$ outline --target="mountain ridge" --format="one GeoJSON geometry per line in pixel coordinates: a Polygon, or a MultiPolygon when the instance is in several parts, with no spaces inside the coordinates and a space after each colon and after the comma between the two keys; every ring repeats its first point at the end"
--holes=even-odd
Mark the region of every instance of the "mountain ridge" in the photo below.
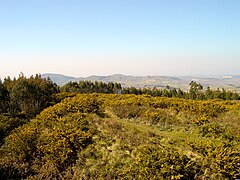
{"type": "Polygon", "coordinates": [[[147,87],[154,88],[152,87],[163,88],[167,86],[167,85],[174,88],[188,89],[190,81],[195,81],[202,84],[205,87],[209,86],[212,88],[224,88],[228,90],[232,90],[240,92],[240,75],[227,75],[216,77],[207,77],[185,76],[181,76],[177,77],[169,76],[137,76],[120,74],[116,74],[103,76],[97,75],[93,75],[86,77],[78,77],[68,76],[61,74],[49,73],[45,73],[41,75],[44,79],[48,77],[54,82],[61,86],[71,81],[79,81],[83,80],[96,81],[102,81],[107,83],[110,82],[114,82],[121,83],[125,87],[132,87],[142,88],[147,87]]]}

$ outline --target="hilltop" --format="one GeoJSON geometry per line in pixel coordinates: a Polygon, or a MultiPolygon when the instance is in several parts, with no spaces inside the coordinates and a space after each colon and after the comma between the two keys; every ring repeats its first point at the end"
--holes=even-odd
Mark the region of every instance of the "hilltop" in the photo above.
{"type": "Polygon", "coordinates": [[[139,96],[134,95],[79,94],[74,97],[65,99],[61,102],[44,110],[30,121],[12,131],[6,138],[0,150],[0,179],[110,179],[232,179],[240,177],[240,154],[239,133],[240,103],[231,101],[199,101],[174,98],[162,98],[143,95],[139,96]]]}

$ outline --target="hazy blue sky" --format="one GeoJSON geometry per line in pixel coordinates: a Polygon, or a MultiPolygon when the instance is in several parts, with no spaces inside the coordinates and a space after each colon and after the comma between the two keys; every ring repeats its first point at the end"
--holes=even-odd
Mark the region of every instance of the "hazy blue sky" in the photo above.
{"type": "Polygon", "coordinates": [[[26,75],[49,72],[77,76],[86,76],[94,74],[101,75],[120,73],[134,75],[205,75],[240,74],[240,0],[0,0],[0,77],[3,78],[7,75],[16,76],[22,71],[26,75]]]}

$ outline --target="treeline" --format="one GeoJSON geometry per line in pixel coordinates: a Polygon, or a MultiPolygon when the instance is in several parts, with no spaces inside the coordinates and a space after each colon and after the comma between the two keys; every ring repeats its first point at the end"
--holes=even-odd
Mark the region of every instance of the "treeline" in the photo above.
{"type": "Polygon", "coordinates": [[[32,76],[28,78],[21,73],[18,78],[11,79],[10,77],[5,78],[2,83],[0,79],[0,114],[5,113],[9,114],[13,116],[24,116],[28,118],[33,117],[47,107],[54,104],[59,101],[54,98],[59,92],[66,93],[72,92],[73,93],[93,93],[116,94],[131,94],[140,95],[145,94],[153,96],[162,97],[172,97],[188,99],[199,100],[219,99],[228,100],[239,100],[240,96],[238,93],[222,89],[212,90],[209,86],[205,91],[202,85],[192,81],[189,86],[189,91],[186,91],[179,89],[167,87],[163,89],[153,88],[146,88],[124,87],[119,83],[113,82],[106,83],[102,82],[95,81],[95,82],[88,81],[70,82],[61,87],[58,86],[54,83],[48,78],[43,78],[39,75],[32,76]]]}
{"type": "Polygon", "coordinates": [[[123,87],[120,83],[112,82],[107,83],[95,81],[95,82],[88,81],[70,82],[61,87],[58,86],[54,83],[48,78],[43,78],[39,75],[32,76],[28,78],[21,73],[18,78],[11,79],[10,77],[5,78],[2,83],[0,79],[0,113],[6,113],[15,116],[20,116],[33,117],[47,107],[56,103],[55,95],[61,92],[70,93],[68,92],[77,93],[93,93],[116,94],[131,94],[140,95],[145,94],[153,96],[162,97],[172,97],[188,99],[199,100],[219,99],[228,100],[239,100],[240,96],[238,93],[222,89],[212,90],[209,86],[205,91],[202,85],[198,83],[192,81],[189,85],[189,90],[185,91],[181,89],[171,88],[168,85],[165,89],[150,88],[123,87]]]}
{"type": "Polygon", "coordinates": [[[168,85],[167,87],[163,89],[159,89],[155,87],[153,88],[144,88],[128,87],[124,87],[119,83],[112,83],[114,82],[107,83],[95,81],[96,82],[86,81],[81,81],[77,82],[70,82],[61,87],[61,92],[66,92],[87,93],[91,93],[124,94],[131,94],[140,95],[145,94],[153,96],[164,97],[172,97],[189,99],[198,100],[222,99],[225,100],[239,100],[240,96],[237,92],[227,91],[224,88],[220,90],[220,89],[213,90],[209,87],[208,86],[206,90],[204,90],[202,85],[196,82],[192,81],[189,85],[189,91],[185,91],[181,89],[171,88],[168,85]]]}
{"type": "Polygon", "coordinates": [[[70,82],[66,84],[62,87],[61,88],[61,92],[69,92],[86,93],[98,93],[115,94],[121,94],[122,90],[124,89],[120,83],[116,83],[111,82],[107,83],[97,81],[93,82],[89,81],[81,81],[77,82],[70,82]]]}
{"type": "Polygon", "coordinates": [[[52,104],[53,98],[53,94],[59,93],[59,87],[49,79],[43,78],[42,79],[41,75],[31,76],[29,79],[22,74],[20,74],[18,78],[11,79],[10,77],[5,78],[3,82],[0,79],[0,113],[5,113],[16,116],[20,115],[25,115],[29,117],[33,117],[47,107],[52,104]]]}

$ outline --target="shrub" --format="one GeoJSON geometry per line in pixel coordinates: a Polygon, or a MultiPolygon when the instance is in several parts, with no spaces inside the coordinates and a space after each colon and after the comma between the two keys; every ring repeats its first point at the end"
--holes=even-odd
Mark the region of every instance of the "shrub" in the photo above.
{"type": "Polygon", "coordinates": [[[138,147],[134,154],[134,160],[128,166],[123,169],[121,176],[130,179],[194,179],[195,175],[199,172],[199,165],[186,156],[180,153],[176,150],[171,148],[152,145],[143,145],[138,147]]]}

